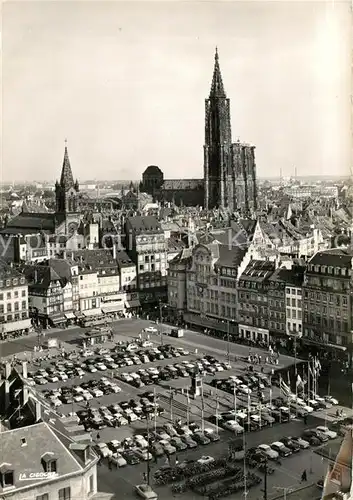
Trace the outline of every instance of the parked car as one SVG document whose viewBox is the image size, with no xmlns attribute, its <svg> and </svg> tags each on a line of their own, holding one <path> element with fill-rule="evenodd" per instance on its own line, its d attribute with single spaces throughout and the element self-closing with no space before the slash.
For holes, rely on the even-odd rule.
<svg viewBox="0 0 353 500">
<path fill-rule="evenodd" d="M 111 455 L 111 460 L 114 465 L 116 465 L 116 467 L 123 467 L 127 465 L 127 461 L 124 458 L 120 453 L 113 453 L 112 457 Z"/>
<path fill-rule="evenodd" d="M 263 454 L 267 456 L 268 459 L 273 460 L 277 460 L 279 457 L 279 453 L 271 448 L 269 445 L 265 444 L 262 444 L 258 446 L 258 450 L 260 450 Z"/>
<path fill-rule="evenodd" d="M 182 451 L 186 449 L 187 449 L 187 445 L 182 441 L 180 437 L 175 437 L 177 436 L 173 437 L 172 437 L 170 441 L 171 445 L 175 447 L 177 451 Z"/>
<path fill-rule="evenodd" d="M 195 448 L 197 447 L 197 443 L 190 437 L 190 435 L 185 434 L 180 436 L 181 440 L 189 447 L 187 448 Z"/>
<path fill-rule="evenodd" d="M 281 439 L 281 442 L 293 452 L 295 453 L 300 451 L 300 445 L 299 443 L 294 441 L 291 437 L 285 437 Z"/>
<path fill-rule="evenodd" d="M 214 462 L 215 459 L 211 456 L 202 456 L 201 458 L 197 460 L 198 463 L 203 464 L 209 464 L 213 462 Z"/>
<path fill-rule="evenodd" d="M 220 438 L 218 434 L 213 429 L 207 428 L 204 431 L 205 436 L 207 437 L 213 442 L 219 441 Z"/>
<path fill-rule="evenodd" d="M 144 484 L 140 485 L 136 485 L 135 488 L 136 493 L 142 498 L 146 500 L 156 500 L 158 499 L 158 495 L 153 490 L 150 485 Z"/>
<path fill-rule="evenodd" d="M 310 442 L 300 437 L 293 437 L 292 440 L 293 442 L 298 444 L 299 445 L 301 449 L 306 449 L 310 447 Z"/>
<path fill-rule="evenodd" d="M 291 455 L 292 453 L 290 449 L 291 448 L 286 447 L 282 442 L 278 441 L 271 444 L 271 448 L 275 451 L 282 457 L 286 457 Z"/>
<path fill-rule="evenodd" d="M 337 432 L 331 430 L 327 427 L 323 426 L 319 426 L 315 429 L 325 435 L 330 439 L 334 439 L 337 438 Z"/>
<path fill-rule="evenodd" d="M 203 445 L 207 445 L 211 442 L 209 438 L 205 436 L 205 434 L 199 431 L 195 431 L 197 432 L 194 432 L 193 439 L 199 444 Z"/>
<path fill-rule="evenodd" d="M 125 459 L 129 465 L 135 465 L 141 462 L 139 458 L 134 451 L 130 450 L 127 450 L 123 452 L 122 455 Z"/>
</svg>

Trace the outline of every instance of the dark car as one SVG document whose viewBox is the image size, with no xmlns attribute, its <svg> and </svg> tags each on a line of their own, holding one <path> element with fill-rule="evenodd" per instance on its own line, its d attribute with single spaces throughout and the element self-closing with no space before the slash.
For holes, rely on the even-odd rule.
<svg viewBox="0 0 353 500">
<path fill-rule="evenodd" d="M 296 453 L 300 451 L 300 446 L 297 442 L 293 441 L 291 437 L 283 437 L 280 441 L 288 448 L 294 453 Z"/>
<path fill-rule="evenodd" d="M 303 436 L 304 440 L 306 438 L 315 438 L 321 442 L 322 443 L 326 442 L 328 441 L 328 437 L 326 435 L 315 429 L 310 429 L 305 431 L 304 430 Z"/>
<path fill-rule="evenodd" d="M 202 432 L 198 431 L 195 431 L 192 437 L 198 444 L 205 445 L 209 444 L 211 442 L 209 438 L 205 436 Z"/>
<path fill-rule="evenodd" d="M 140 463 L 140 459 L 138 457 L 133 451 L 129 450 L 125 451 L 122 454 L 128 464 L 131 465 L 139 464 Z"/>
</svg>

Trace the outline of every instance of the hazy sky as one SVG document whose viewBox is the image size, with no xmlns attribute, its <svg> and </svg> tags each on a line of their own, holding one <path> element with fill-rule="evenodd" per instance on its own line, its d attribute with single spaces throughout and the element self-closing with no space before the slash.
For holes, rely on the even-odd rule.
<svg viewBox="0 0 353 500">
<path fill-rule="evenodd" d="M 224 85 L 231 102 L 232 138 L 256 144 L 258 176 L 271 176 L 292 174 L 296 165 L 298 174 L 348 174 L 351 161 L 350 126 L 350 2 L 223 1 L 178 2 L 132 1 L 83 1 L 3 2 L 3 49 L 2 180 L 51 180 L 59 176 L 63 157 L 64 139 L 68 139 L 69 152 L 74 175 L 80 179 L 138 179 L 147 165 L 156 164 L 163 170 L 166 178 L 203 177 L 204 101 L 209 92 L 213 69 L 214 49 L 218 46 Z"/>
</svg>

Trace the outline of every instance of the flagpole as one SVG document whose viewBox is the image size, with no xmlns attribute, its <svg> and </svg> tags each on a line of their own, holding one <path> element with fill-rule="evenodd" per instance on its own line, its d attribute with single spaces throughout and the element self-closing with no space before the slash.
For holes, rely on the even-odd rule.
<svg viewBox="0 0 353 500">
<path fill-rule="evenodd" d="M 233 384 L 233 396 L 234 412 L 234 419 L 236 419 L 236 412 L 237 408 L 236 399 L 236 386 L 234 382 Z"/>
<path fill-rule="evenodd" d="M 307 398 L 309 401 L 310 397 L 310 361 L 308 361 L 308 372 L 307 389 Z"/>
<path fill-rule="evenodd" d="M 189 388 L 187 388 L 187 424 L 189 427 L 190 415 L 189 411 L 190 403 L 189 392 Z"/>
<path fill-rule="evenodd" d="M 272 410 L 272 387 L 270 387 L 270 395 L 269 393 L 270 398 L 270 402 L 271 412 Z M 271 385 L 272 384 L 272 380 L 270 380 Z M 271 428 L 273 424 L 272 425 L 272 420 L 270 426 L 271 424 Z"/>
<path fill-rule="evenodd" d="M 201 428 L 203 433 L 204 431 L 204 397 L 203 386 L 203 382 L 201 378 Z"/>
<path fill-rule="evenodd" d="M 154 429 L 156 433 L 157 427 L 157 419 L 156 402 L 156 390 L 154 387 Z"/>
<path fill-rule="evenodd" d="M 217 436 L 219 432 L 218 419 L 219 404 L 218 395 L 218 387 L 216 387 L 216 426 Z"/>
<path fill-rule="evenodd" d="M 280 386 L 281 396 L 282 394 L 282 378 L 280 374 Z M 280 423 L 282 423 L 281 420 L 281 410 L 279 410 L 280 414 Z"/>
<path fill-rule="evenodd" d="M 250 432 L 250 395 L 249 391 L 247 395 L 248 399 L 247 401 L 248 413 L 248 432 Z M 250 388 L 247 385 L 248 389 Z"/>
</svg>

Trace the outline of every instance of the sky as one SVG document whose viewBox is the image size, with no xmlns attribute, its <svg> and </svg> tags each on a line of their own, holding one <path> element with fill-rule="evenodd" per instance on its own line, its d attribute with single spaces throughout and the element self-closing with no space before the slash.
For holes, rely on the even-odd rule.
<svg viewBox="0 0 353 500">
<path fill-rule="evenodd" d="M 351 17 L 349 2 L 291 1 L 120 1 L 9 1 L 2 4 L 2 149 L 1 178 L 2 182 L 24 180 L 51 181 L 59 177 L 63 158 L 64 142 L 67 138 L 73 174 L 81 181 L 90 179 L 107 180 L 139 179 L 147 165 L 155 164 L 161 168 L 166 178 L 203 178 L 204 114 L 205 102 L 210 90 L 216 45 L 218 49 L 224 86 L 231 103 L 232 134 L 234 142 L 238 139 L 255 145 L 258 177 L 291 176 L 296 168 L 298 175 L 348 175 L 351 167 L 350 64 Z"/>
</svg>

